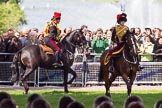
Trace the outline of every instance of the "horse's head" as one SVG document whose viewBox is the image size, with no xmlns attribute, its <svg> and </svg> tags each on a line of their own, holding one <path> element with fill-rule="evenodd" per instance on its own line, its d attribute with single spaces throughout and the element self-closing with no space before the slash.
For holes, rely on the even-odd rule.
<svg viewBox="0 0 162 108">
<path fill-rule="evenodd" d="M 87 42 L 85 37 L 81 31 L 79 30 L 75 30 L 73 31 L 67 36 L 66 37 L 66 41 L 72 45 L 72 46 L 77 47 L 83 47 L 87 45 Z"/>
<path fill-rule="evenodd" d="M 136 40 L 133 33 L 129 32 L 127 32 L 126 37 L 126 43 L 129 48 L 129 50 L 130 54 L 136 57 L 138 56 L 138 54 L 137 49 L 138 49 L 136 44 Z"/>
<path fill-rule="evenodd" d="M 14 53 L 21 49 L 22 47 L 21 41 L 16 37 L 14 36 L 12 37 L 10 37 L 7 43 L 8 45 L 7 44 L 8 47 L 7 52 Z"/>
</svg>

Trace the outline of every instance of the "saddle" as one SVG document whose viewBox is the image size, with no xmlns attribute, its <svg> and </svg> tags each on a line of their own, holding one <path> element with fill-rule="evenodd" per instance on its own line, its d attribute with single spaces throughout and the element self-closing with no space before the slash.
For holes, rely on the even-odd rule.
<svg viewBox="0 0 162 108">
<path fill-rule="evenodd" d="M 109 62 L 111 57 L 118 54 L 122 51 L 123 51 L 124 47 L 124 44 L 120 45 L 116 47 L 112 48 L 114 49 L 109 49 L 109 50 L 106 55 L 104 59 L 104 65 L 107 65 Z"/>
<path fill-rule="evenodd" d="M 46 45 L 40 45 L 40 46 L 46 54 L 50 54 L 54 55 L 54 53 L 52 49 Z"/>
</svg>

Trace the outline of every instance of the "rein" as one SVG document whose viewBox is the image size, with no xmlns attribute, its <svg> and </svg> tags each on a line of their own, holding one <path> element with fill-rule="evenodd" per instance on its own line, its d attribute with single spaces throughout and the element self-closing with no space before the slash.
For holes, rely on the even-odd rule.
<svg viewBox="0 0 162 108">
<path fill-rule="evenodd" d="M 137 64 L 137 58 L 136 60 L 134 56 L 133 55 L 134 62 L 131 61 L 127 59 L 125 55 L 124 50 L 123 51 L 123 56 L 125 61 L 132 64 Z"/>
<path fill-rule="evenodd" d="M 123 56 L 125 61 L 132 64 L 137 64 L 138 60 L 137 62 L 137 57 L 136 59 L 134 55 L 133 57 L 133 61 L 128 60 L 125 55 L 125 51 L 123 49 Z M 132 47 L 136 54 L 136 48 L 135 43 L 132 36 L 131 35 L 131 39 L 132 45 L 134 47 Z"/>
</svg>

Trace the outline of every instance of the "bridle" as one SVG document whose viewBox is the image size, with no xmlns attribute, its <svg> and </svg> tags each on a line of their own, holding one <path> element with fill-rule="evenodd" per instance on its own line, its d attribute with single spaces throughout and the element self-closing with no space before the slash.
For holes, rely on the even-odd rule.
<svg viewBox="0 0 162 108">
<path fill-rule="evenodd" d="M 132 49 L 135 54 L 137 54 L 136 45 L 134 41 L 134 39 L 133 35 L 128 35 L 130 36 L 131 46 L 129 46 L 129 49 L 133 48 Z M 137 57 L 133 55 L 132 58 L 133 56 L 133 61 L 128 60 L 125 55 L 125 50 L 123 50 L 123 57 L 125 61 L 131 64 L 137 64 L 138 60 L 137 62 Z M 128 39 L 126 41 L 128 44 Z M 128 36 L 127 38 L 129 38 Z"/>
</svg>

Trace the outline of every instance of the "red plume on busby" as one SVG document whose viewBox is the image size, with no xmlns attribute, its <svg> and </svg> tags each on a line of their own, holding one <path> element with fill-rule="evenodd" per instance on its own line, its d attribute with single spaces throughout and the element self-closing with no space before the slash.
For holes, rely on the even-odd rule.
<svg viewBox="0 0 162 108">
<path fill-rule="evenodd" d="M 55 19 L 60 19 L 61 17 L 61 13 L 59 12 L 54 12 L 53 17 Z"/>
<path fill-rule="evenodd" d="M 120 14 L 118 14 L 117 17 L 117 21 L 119 25 L 120 21 L 125 21 L 126 23 L 127 19 L 126 17 L 128 16 L 124 13 Z"/>
<path fill-rule="evenodd" d="M 121 14 L 118 14 L 117 16 L 117 20 L 119 20 L 121 16 Z"/>
</svg>

